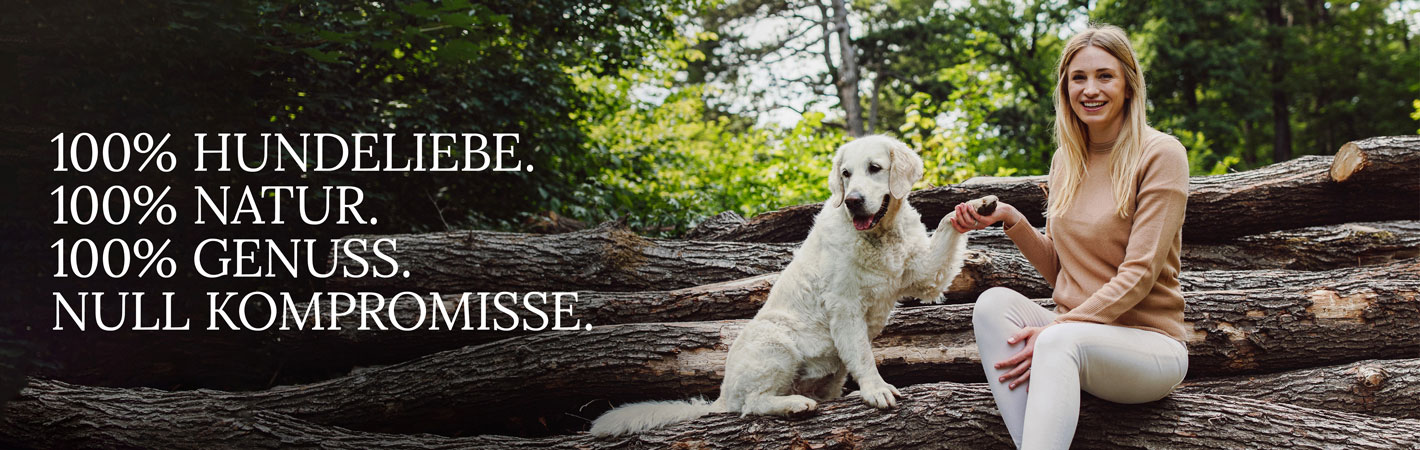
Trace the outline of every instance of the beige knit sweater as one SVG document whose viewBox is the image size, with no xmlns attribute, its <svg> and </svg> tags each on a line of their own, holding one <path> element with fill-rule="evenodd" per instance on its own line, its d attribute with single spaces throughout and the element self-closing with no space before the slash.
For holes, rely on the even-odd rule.
<svg viewBox="0 0 1420 450">
<path fill-rule="evenodd" d="M 1109 157 L 1113 143 L 1091 145 L 1086 175 L 1073 204 L 1063 216 L 1048 221 L 1044 235 L 1022 221 L 1005 230 L 1023 254 L 1054 288 L 1053 299 L 1060 315 L 1055 322 L 1086 322 L 1108 324 L 1157 331 L 1186 343 L 1187 331 L 1183 321 L 1184 302 L 1178 278 L 1180 273 L 1181 228 L 1184 219 L 1189 178 L 1186 150 L 1175 138 L 1149 128 L 1142 141 L 1144 151 L 1134 182 L 1137 188 L 1129 203 L 1130 218 L 1122 218 L 1117 214 L 1110 177 Z M 1056 151 L 1049 183 L 1056 186 L 1056 167 L 1062 163 L 1062 152 Z"/>
</svg>

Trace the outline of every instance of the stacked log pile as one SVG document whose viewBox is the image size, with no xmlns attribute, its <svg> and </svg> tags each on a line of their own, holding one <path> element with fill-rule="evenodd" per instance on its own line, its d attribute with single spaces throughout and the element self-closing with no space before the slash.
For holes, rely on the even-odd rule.
<svg viewBox="0 0 1420 450">
<path fill-rule="evenodd" d="M 580 331 L 358 331 L 352 322 L 341 332 L 306 333 L 272 332 L 304 366 L 287 370 L 349 371 L 347 376 L 253 391 L 177 390 L 75 384 L 62 372 L 35 377 L 0 419 L 0 443 L 35 448 L 225 447 L 398 448 L 1007 448 L 1011 443 L 983 381 L 971 331 L 971 300 L 986 288 L 1002 285 L 1045 300 L 1050 288 L 998 230 L 972 233 L 969 261 L 941 306 L 906 298 L 873 348 L 880 370 L 906 396 L 893 411 L 875 411 L 853 396 L 823 403 L 815 415 L 793 419 L 719 414 L 631 437 L 599 440 L 584 433 L 589 420 L 612 406 L 639 400 L 716 396 L 727 350 L 748 318 L 754 314 L 809 227 L 818 205 L 802 205 L 744 220 L 728 213 L 709 220 L 681 240 L 644 238 L 613 224 L 554 236 L 471 231 L 398 236 L 396 258 L 411 278 L 332 280 L 330 290 L 445 293 L 437 302 L 461 292 L 579 291 L 576 318 L 596 326 Z M 1076 448 L 1260 448 L 1277 447 L 1420 448 L 1420 256 L 1420 136 L 1374 138 L 1347 144 L 1335 157 L 1306 157 L 1242 173 L 1193 178 L 1184 232 L 1183 281 L 1190 335 L 1190 376 L 1176 393 L 1159 402 L 1131 406 L 1086 399 L 1076 439 Z M 987 179 L 915 192 L 910 199 L 933 227 L 955 203 L 990 193 L 1020 208 L 1036 226 L 1043 225 L 1044 178 Z M 141 380 L 147 367 L 114 367 Z M 222 370 L 252 370 L 235 364 Z"/>
</svg>

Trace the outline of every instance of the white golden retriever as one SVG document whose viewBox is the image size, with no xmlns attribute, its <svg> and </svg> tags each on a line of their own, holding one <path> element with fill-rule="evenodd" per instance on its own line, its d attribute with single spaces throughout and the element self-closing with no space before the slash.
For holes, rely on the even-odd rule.
<svg viewBox="0 0 1420 450">
<path fill-rule="evenodd" d="M 790 415 L 815 409 L 817 402 L 841 397 L 847 375 L 853 375 L 865 403 L 878 408 L 893 408 L 901 394 L 878 374 L 870 341 L 881 333 L 896 301 L 906 296 L 936 302 L 961 269 L 967 239 L 950 225 L 949 216 L 940 222 L 935 235 L 929 239 L 919 213 L 905 200 L 913 184 L 923 176 L 923 162 L 915 152 L 897 140 L 882 136 L 871 136 L 852 141 L 838 150 L 829 179 L 832 195 L 815 218 L 815 225 L 771 290 L 765 304 L 734 341 L 728 353 L 720 398 L 712 403 L 703 400 L 646 402 L 622 406 L 606 413 L 592 423 L 591 434 L 601 436 L 623 435 L 688 420 L 715 412 L 767 415 Z M 984 211 L 996 205 L 983 198 L 975 205 Z"/>
</svg>

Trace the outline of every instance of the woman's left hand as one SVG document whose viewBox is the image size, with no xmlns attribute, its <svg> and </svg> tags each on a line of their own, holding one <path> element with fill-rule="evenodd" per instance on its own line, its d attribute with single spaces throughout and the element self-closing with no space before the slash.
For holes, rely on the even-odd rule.
<svg viewBox="0 0 1420 450">
<path fill-rule="evenodd" d="M 1008 344 L 1013 345 L 1024 340 L 1025 346 L 1021 351 L 1011 357 L 996 363 L 994 367 L 998 369 L 1014 366 L 1012 370 L 1001 376 L 998 381 L 1004 383 L 1009 381 L 1008 389 L 1013 389 L 1029 380 L 1036 337 L 1049 325 L 1038 327 L 1025 327 L 1007 339 Z"/>
<path fill-rule="evenodd" d="M 992 214 L 983 216 L 977 213 L 974 207 L 965 202 L 955 205 L 955 214 L 949 215 L 952 226 L 960 233 L 965 233 L 972 230 L 981 230 L 999 221 L 1009 227 L 1016 223 L 1023 218 L 1010 204 L 998 201 L 996 209 Z"/>
</svg>

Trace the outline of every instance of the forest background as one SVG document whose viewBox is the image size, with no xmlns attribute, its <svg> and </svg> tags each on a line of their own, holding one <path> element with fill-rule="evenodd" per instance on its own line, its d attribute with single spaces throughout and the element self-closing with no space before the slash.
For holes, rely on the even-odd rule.
<svg viewBox="0 0 1420 450">
<path fill-rule="evenodd" d="M 643 234 L 672 236 L 723 210 L 745 215 L 824 200 L 829 157 L 838 145 L 860 134 L 884 133 L 911 143 L 928 163 L 920 188 L 960 182 L 970 177 L 1044 174 L 1053 150 L 1053 71 L 1064 40 L 1093 20 L 1118 25 L 1129 31 L 1147 73 L 1151 124 L 1183 140 L 1195 175 L 1249 169 L 1303 155 L 1334 153 L 1346 141 L 1373 136 L 1417 133 L 1420 102 L 1420 2 L 1284 0 L 932 1 L 908 0 L 718 0 L 337 2 L 250 0 L 231 2 L 77 2 L 61 15 L 36 2 L 10 16 L 7 26 L 42 35 L 64 33 L 46 80 L 26 80 L 32 93 L 13 105 L 33 121 L 83 129 L 149 131 L 159 118 L 169 131 L 324 132 L 517 132 L 523 137 L 519 155 L 539 170 L 487 177 L 462 173 L 368 174 L 307 174 L 302 184 L 360 184 L 380 222 L 377 233 L 460 229 L 528 230 L 554 216 L 590 223 L 621 218 Z"/>
<path fill-rule="evenodd" d="M 186 267 L 170 279 L 58 278 L 52 242 L 160 237 L 182 255 L 209 239 L 315 240 L 324 256 L 341 236 L 469 229 L 551 232 L 617 219 L 646 236 L 677 236 L 712 215 L 731 210 L 745 217 L 791 205 L 824 201 L 831 153 L 855 135 L 883 132 L 919 148 L 928 169 L 918 188 L 951 184 L 976 176 L 1044 174 L 1052 151 L 1052 75 L 1063 41 L 1093 20 L 1118 25 L 1129 31 L 1147 73 L 1151 123 L 1183 140 L 1195 175 L 1245 170 L 1303 155 L 1330 155 L 1349 140 L 1420 132 L 1420 1 L 1214 0 L 988 1 L 848 0 L 445 0 L 441 1 L 189 0 L 3 0 L 0 13 L 0 180 L 0 253 L 13 311 L 0 312 L 0 401 L 14 395 L 34 367 L 71 376 L 89 372 L 108 385 L 125 383 L 104 365 L 111 360 L 141 361 L 190 376 L 180 388 L 218 386 L 200 361 L 216 350 L 199 334 L 52 332 L 55 292 L 155 289 L 176 292 L 178 317 L 206 317 L 204 292 L 289 291 L 298 299 L 326 289 L 319 278 L 207 278 Z M 191 133 L 249 133 L 519 133 L 518 158 L 538 169 L 530 172 L 289 172 L 231 173 L 193 172 Z M 378 225 L 287 224 L 56 226 L 53 189 L 76 185 L 175 187 L 168 204 L 196 205 L 192 187 L 353 185 L 364 191 L 360 213 L 380 219 Z M 55 172 L 55 135 L 79 133 L 173 134 L 178 169 L 162 173 Z M 240 332 L 225 342 L 280 354 L 283 344 Z M 258 388 L 282 381 L 272 376 L 234 387 Z"/>
</svg>

